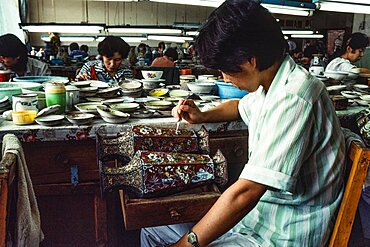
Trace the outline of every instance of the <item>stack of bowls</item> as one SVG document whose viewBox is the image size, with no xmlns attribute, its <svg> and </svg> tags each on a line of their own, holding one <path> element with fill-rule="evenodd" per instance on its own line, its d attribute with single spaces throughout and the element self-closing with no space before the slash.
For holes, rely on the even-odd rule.
<svg viewBox="0 0 370 247">
<path fill-rule="evenodd" d="M 180 75 L 180 83 L 181 89 L 186 90 L 188 90 L 187 83 L 194 82 L 195 82 L 196 78 L 196 76 L 194 75 Z"/>
<path fill-rule="evenodd" d="M 131 81 L 129 82 L 125 82 L 120 85 L 121 89 L 121 92 L 122 96 L 127 96 L 135 98 L 140 97 L 143 91 L 143 86 L 141 82 L 139 81 Z"/>
</svg>

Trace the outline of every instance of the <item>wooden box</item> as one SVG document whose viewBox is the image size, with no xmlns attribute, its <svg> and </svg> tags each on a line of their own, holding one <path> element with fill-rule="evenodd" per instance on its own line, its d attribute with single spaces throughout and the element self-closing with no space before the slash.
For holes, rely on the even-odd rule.
<svg viewBox="0 0 370 247">
<path fill-rule="evenodd" d="M 146 227 L 182 223 L 195 222 L 201 219 L 212 206 L 221 194 L 216 185 L 214 184 L 210 184 L 192 189 L 182 193 L 175 194 L 170 196 L 145 199 L 135 199 L 130 197 L 124 190 L 120 190 L 120 195 L 125 227 L 126 230 L 132 230 Z"/>
</svg>

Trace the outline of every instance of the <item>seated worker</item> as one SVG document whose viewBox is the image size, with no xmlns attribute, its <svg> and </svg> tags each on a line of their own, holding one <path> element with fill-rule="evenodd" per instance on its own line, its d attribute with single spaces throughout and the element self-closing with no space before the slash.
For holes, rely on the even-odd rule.
<svg viewBox="0 0 370 247">
<path fill-rule="evenodd" d="M 195 224 L 182 224 L 145 228 L 141 232 L 141 246 L 216 246 L 326 246 L 335 222 L 335 215 L 342 198 L 345 149 L 343 134 L 331 100 L 323 83 L 294 62 L 285 50 L 286 42 L 279 25 L 269 11 L 253 0 L 227 0 L 213 11 L 200 31 L 195 45 L 204 67 L 221 70 L 224 81 L 250 93 L 240 100 L 231 100 L 202 113 L 192 100 L 180 100 L 178 105 L 172 110 L 173 116 L 194 123 L 234 121 L 241 118 L 248 126 L 249 135 L 248 146 L 248 161 L 241 173 L 239 179 L 224 192 L 201 220 Z"/>
<path fill-rule="evenodd" d="M 352 34 L 347 41 L 343 43 L 344 45 L 343 49 L 338 53 L 338 57 L 334 58 L 326 67 L 326 71 L 343 71 L 347 72 L 357 68 L 353 63 L 357 62 L 363 57 L 365 49 L 369 44 L 369 38 L 365 34 L 357 32 Z M 370 68 L 359 68 L 359 73 L 370 73 Z"/>
<path fill-rule="evenodd" d="M 89 47 L 86 45 L 81 45 L 80 48 L 80 50 L 84 59 L 89 56 L 88 53 Z"/>
<path fill-rule="evenodd" d="M 13 34 L 7 34 L 0 36 L 0 62 L 4 65 L 6 69 L 12 70 L 17 76 L 41 76 L 50 75 L 51 72 L 47 64 L 43 62 L 33 58 L 28 57 L 28 52 L 26 46 L 18 37 Z"/>
<path fill-rule="evenodd" d="M 151 66 L 154 67 L 175 67 L 175 62 L 173 62 L 178 60 L 178 54 L 176 49 L 171 47 L 166 49 L 163 56 L 161 57 L 156 58 L 152 63 Z"/>
<path fill-rule="evenodd" d="M 98 52 L 101 58 L 98 60 L 90 61 L 84 64 L 79 73 L 76 77 L 76 79 L 81 80 L 98 80 L 106 82 L 113 84 L 117 83 L 122 80 L 128 79 L 133 77 L 131 70 L 123 65 L 122 61 L 127 58 L 130 48 L 130 47 L 124 40 L 119 37 L 112 36 L 108 36 L 102 41 L 98 45 Z"/>
</svg>

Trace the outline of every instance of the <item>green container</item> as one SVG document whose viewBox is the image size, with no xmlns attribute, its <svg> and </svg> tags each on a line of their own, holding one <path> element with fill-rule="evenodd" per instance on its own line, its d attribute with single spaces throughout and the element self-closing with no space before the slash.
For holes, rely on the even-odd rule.
<svg viewBox="0 0 370 247">
<path fill-rule="evenodd" d="M 58 114 L 64 113 L 65 112 L 66 104 L 66 90 L 64 84 L 62 83 L 50 82 L 52 83 L 46 83 L 45 87 L 46 105 L 46 106 L 59 105 L 61 106 L 59 112 L 58 110 Z"/>
</svg>

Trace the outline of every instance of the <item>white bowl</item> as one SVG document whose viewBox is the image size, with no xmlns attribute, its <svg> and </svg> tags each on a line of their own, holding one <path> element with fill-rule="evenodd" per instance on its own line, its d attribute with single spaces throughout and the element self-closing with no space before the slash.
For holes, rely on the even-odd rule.
<svg viewBox="0 0 370 247">
<path fill-rule="evenodd" d="M 172 107 L 173 105 L 173 103 L 169 101 L 155 100 L 157 101 L 150 101 L 145 103 L 145 107 L 148 109 L 155 110 L 166 110 Z"/>
<path fill-rule="evenodd" d="M 97 102 L 90 102 L 86 103 L 80 103 L 75 105 L 75 108 L 80 111 L 86 113 L 90 113 L 97 114 L 97 109 L 95 108 L 99 105 L 101 105 L 101 103 Z"/>
<path fill-rule="evenodd" d="M 370 95 L 361 95 L 360 98 L 361 99 L 368 102 L 369 104 L 370 102 Z"/>
<path fill-rule="evenodd" d="M 163 71 L 148 71 L 142 70 L 141 72 L 144 79 L 160 79 L 163 73 Z"/>
<path fill-rule="evenodd" d="M 341 94 L 345 97 L 349 99 L 353 99 L 357 98 L 362 95 L 361 93 L 353 91 L 341 91 Z"/>
<path fill-rule="evenodd" d="M 112 118 L 129 118 L 130 115 L 126 113 L 113 109 L 110 108 L 104 105 L 99 105 L 101 106 L 97 106 L 97 110 L 101 117 Z"/>
<path fill-rule="evenodd" d="M 191 83 L 187 83 L 187 86 L 193 93 L 198 94 L 208 94 L 212 92 L 215 88 L 215 83 L 211 82 L 193 82 Z"/>
<path fill-rule="evenodd" d="M 112 104 L 109 106 L 113 109 L 118 110 L 124 112 L 132 112 L 138 109 L 141 106 L 137 103 L 115 103 L 117 104 Z"/>
<path fill-rule="evenodd" d="M 66 116 L 67 120 L 73 124 L 81 125 L 85 125 L 91 123 L 93 119 L 95 116 L 96 115 L 87 113 L 79 112 L 70 112 L 66 114 Z"/>
<path fill-rule="evenodd" d="M 331 78 L 335 80 L 341 80 L 345 79 L 348 75 L 348 72 L 340 71 L 325 71 L 324 74 L 326 77 Z"/>
</svg>

